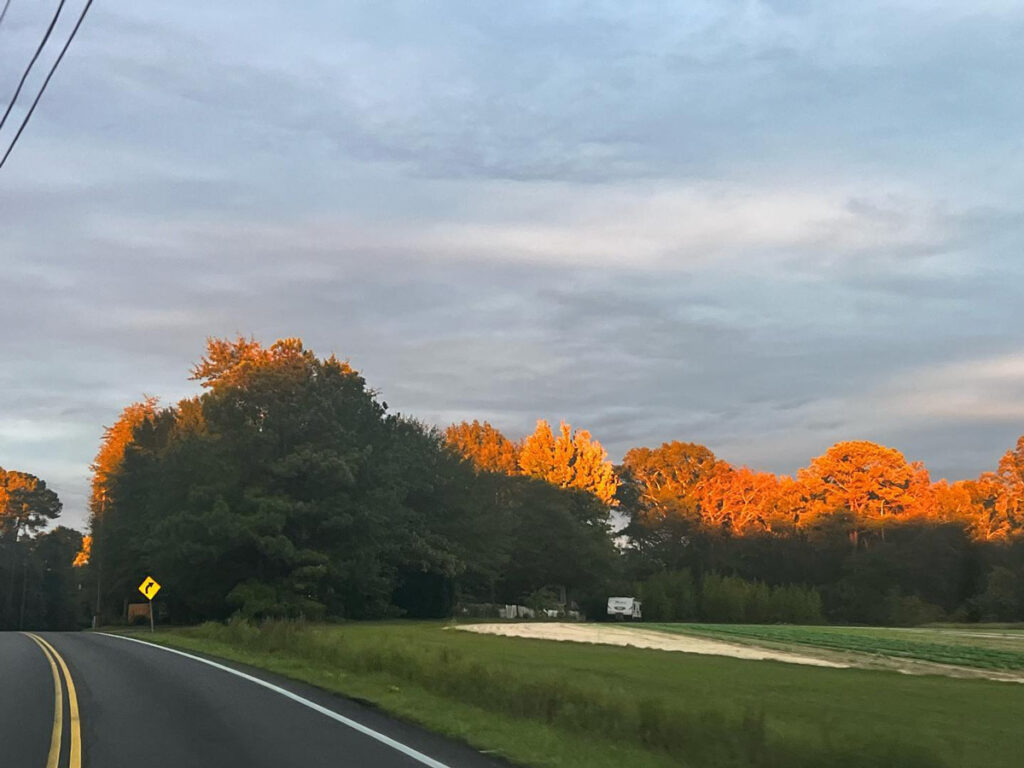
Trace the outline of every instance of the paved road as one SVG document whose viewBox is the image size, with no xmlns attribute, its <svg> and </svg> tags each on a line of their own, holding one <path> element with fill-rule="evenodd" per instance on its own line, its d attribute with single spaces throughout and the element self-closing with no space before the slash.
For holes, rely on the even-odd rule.
<svg viewBox="0 0 1024 768">
<path fill-rule="evenodd" d="M 232 768 L 320 768 L 414 768 L 448 766 L 452 768 L 497 768 L 499 763 L 469 749 L 317 689 L 236 665 L 226 665 L 279 687 L 278 691 L 194 659 L 138 642 L 90 633 L 38 633 L 37 639 L 22 633 L 0 633 L 0 764 L 5 768 Z M 72 699 L 78 700 L 81 746 L 76 757 L 73 744 L 76 725 Z M 55 691 L 61 695 L 61 721 L 55 726 Z M 60 690 L 54 687 L 54 674 L 59 674 Z"/>
</svg>

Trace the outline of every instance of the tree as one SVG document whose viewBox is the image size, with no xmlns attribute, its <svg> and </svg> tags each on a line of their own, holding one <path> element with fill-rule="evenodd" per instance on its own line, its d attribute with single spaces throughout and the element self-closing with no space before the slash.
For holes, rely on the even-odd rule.
<svg viewBox="0 0 1024 768">
<path fill-rule="evenodd" d="M 746 535 L 771 531 L 775 516 L 774 504 L 779 491 L 779 479 L 771 473 L 757 473 L 745 467 L 734 469 L 722 464 L 712 475 L 701 481 L 697 490 L 699 511 L 702 523 L 709 528 L 725 530 L 736 535 Z"/>
<path fill-rule="evenodd" d="M 519 465 L 523 474 L 541 479 L 561 488 L 575 488 L 591 492 L 606 504 L 613 504 L 619 481 L 603 447 L 585 430 L 574 430 L 565 422 L 561 422 L 559 436 L 554 436 L 546 420 L 538 420 L 536 431 L 524 440 L 519 454 Z"/>
<path fill-rule="evenodd" d="M 25 626 L 25 607 L 30 576 L 34 571 L 31 536 L 61 514 L 62 506 L 56 493 L 47 487 L 46 482 L 29 473 L 0 468 L 0 578 L 6 587 L 0 612 L 0 627 L 19 628 Z M 20 591 L 20 600 L 15 597 Z"/>
<path fill-rule="evenodd" d="M 471 461 L 481 471 L 498 472 L 508 475 L 518 474 L 519 468 L 519 451 L 517 446 L 489 423 L 475 420 L 470 424 L 465 421 L 449 426 L 445 434 L 447 442 L 458 454 Z"/>
<path fill-rule="evenodd" d="M 878 531 L 884 539 L 885 525 L 916 516 L 927 516 L 931 508 L 930 483 L 927 472 L 920 463 L 908 463 L 899 451 L 866 441 L 854 441 L 836 444 L 797 473 L 802 495 L 798 522 L 803 526 L 813 526 L 830 516 L 841 514 L 848 516 L 851 541 L 856 545 L 859 536 L 866 531 Z"/>
<path fill-rule="evenodd" d="M 565 479 L 565 467 L 556 467 L 556 442 L 555 437 L 547 421 L 542 419 L 537 422 L 535 431 L 524 439 L 520 449 L 519 466 L 523 474 L 542 479 L 557 485 Z"/>
<path fill-rule="evenodd" d="M 160 597 L 174 621 L 189 622 L 231 616 L 337 618 L 447 615 L 461 602 L 575 602 L 602 613 L 608 594 L 639 588 L 653 617 L 759 621 L 836 621 L 912 623 L 938 616 L 1017 616 L 1024 605 L 1024 437 L 993 471 L 969 481 L 931 483 L 924 468 L 891 449 L 864 441 L 836 444 L 793 478 L 731 466 L 702 445 L 678 442 L 631 450 L 617 469 L 591 434 L 562 423 L 557 431 L 543 421 L 519 447 L 485 421 L 452 425 L 446 432 L 390 412 L 355 369 L 334 357 L 319 358 L 298 339 L 282 339 L 266 348 L 254 339 L 212 339 L 192 372 L 204 393 L 164 408 L 151 399 L 127 408 L 106 434 L 94 465 L 92 538 L 38 531 L 60 507 L 27 515 L 19 483 L 0 484 L 0 625 L 67 626 L 74 611 L 58 597 L 104 566 L 102 592 L 109 606 L 132 598 L 143 575 L 154 572 L 166 586 Z M 629 523 L 614 543 L 609 522 L 613 504 Z"/>
<path fill-rule="evenodd" d="M 103 525 L 95 529 L 91 553 L 104 552 L 106 603 L 114 604 L 131 595 L 143 573 L 159 573 L 167 591 L 161 596 L 176 622 L 223 618 L 235 611 L 249 618 L 304 617 L 449 616 L 457 598 L 491 599 L 525 584 L 527 594 L 550 584 L 580 590 L 608 571 L 615 554 L 607 527 L 608 509 L 593 493 L 477 469 L 451 449 L 443 434 L 412 419 L 390 414 L 355 369 L 333 357 L 319 359 L 297 339 L 284 339 L 266 349 L 253 340 L 212 340 L 193 374 L 207 390 L 200 396 L 157 411 L 137 423 L 111 478 Z M 587 460 L 573 456 L 574 477 L 586 477 Z"/>
<path fill-rule="evenodd" d="M 112 425 L 104 429 L 99 450 L 90 468 L 92 473 L 90 500 L 90 530 L 94 533 L 101 528 L 108 507 L 112 501 L 112 488 L 114 480 L 125 458 L 125 454 L 133 440 L 136 430 L 155 417 L 158 400 L 154 397 L 146 397 L 141 401 L 126 406 Z M 94 556 L 92 549 L 93 537 L 89 536 L 89 551 L 83 555 L 80 565 L 91 565 L 87 572 L 94 583 L 96 597 L 95 612 L 102 619 L 103 566 L 104 556 L 102 550 L 103 536 L 99 537 L 100 544 Z"/>
<path fill-rule="evenodd" d="M 85 607 L 81 602 L 81 579 L 79 570 L 72 565 L 75 557 L 82 547 L 82 533 L 60 525 L 52 530 L 39 534 L 32 543 L 26 582 L 23 586 L 23 600 L 19 618 L 21 626 L 53 630 L 77 630 L 83 625 Z"/>
<path fill-rule="evenodd" d="M 997 477 L 1000 485 L 999 504 L 1001 512 L 1006 517 L 1007 537 L 1024 535 L 1024 435 L 1018 439 L 1014 448 L 1008 451 L 1001 459 L 998 466 Z"/>
<path fill-rule="evenodd" d="M 1018 621 L 1024 614 L 1024 582 L 1018 574 L 1004 566 L 997 566 L 988 574 L 984 591 L 976 600 L 982 621 Z"/>
<path fill-rule="evenodd" d="M 535 478 L 513 477 L 505 480 L 505 499 L 510 515 L 511 558 L 498 585 L 497 597 L 506 602 L 517 602 L 542 588 L 557 588 L 570 600 L 583 598 L 615 575 L 616 553 L 608 530 L 608 507 L 591 493 L 575 489 L 562 489 Z"/>
<path fill-rule="evenodd" d="M 102 515 L 104 505 L 110 492 L 111 481 L 124 459 L 125 451 L 132 440 L 134 432 L 144 421 L 152 419 L 156 410 L 158 399 L 154 397 L 146 397 L 142 401 L 131 404 L 124 409 L 112 425 L 104 429 L 99 450 L 90 468 L 92 473 L 90 504 L 92 515 L 96 518 Z"/>
<path fill-rule="evenodd" d="M 957 523 L 967 527 L 975 513 L 975 509 L 972 488 L 973 481 L 959 481 L 952 484 L 943 479 L 933 484 L 932 489 L 933 506 L 931 515 L 931 519 L 938 523 Z"/>
<path fill-rule="evenodd" d="M 81 568 L 89 565 L 91 555 L 92 537 L 87 535 L 82 538 L 81 546 L 74 559 L 72 565 L 77 568 Z"/>
<path fill-rule="evenodd" d="M 941 522 L 954 522 L 964 526 L 975 540 L 982 542 L 1006 542 L 1024 536 L 1024 436 L 1021 436 L 1014 447 L 1002 456 L 996 472 L 984 472 L 977 479 L 951 483 L 941 481 L 933 486 L 934 520 Z"/>
<path fill-rule="evenodd" d="M 200 382 L 204 388 L 215 389 L 219 387 L 235 387 L 244 386 L 246 378 L 254 368 L 262 367 L 275 359 L 279 361 L 287 359 L 297 362 L 302 356 L 302 342 L 297 339 L 279 340 L 268 350 L 256 341 L 239 336 L 235 340 L 211 338 L 207 338 L 207 352 L 193 368 L 191 378 Z"/>
<path fill-rule="evenodd" d="M 975 540 L 983 542 L 1007 542 L 1015 531 L 1009 503 L 1012 498 L 1006 491 L 1005 487 L 996 473 L 982 473 L 977 480 L 963 481 L 962 488 L 969 494 L 970 500 L 966 521 L 967 528 Z"/>
<path fill-rule="evenodd" d="M 653 522 L 671 517 L 699 518 L 699 499 L 702 485 L 728 467 L 727 463 L 719 461 L 709 449 L 702 445 L 674 441 L 662 444 L 658 449 L 632 448 L 624 457 L 623 464 L 636 488 L 639 496 L 639 515 L 648 522 Z"/>
<path fill-rule="evenodd" d="M 62 505 L 56 493 L 49 489 L 44 481 L 31 474 L 12 470 L 7 472 L 0 466 L 0 539 L 7 541 L 16 541 L 20 533 L 33 533 L 61 514 Z"/>
</svg>

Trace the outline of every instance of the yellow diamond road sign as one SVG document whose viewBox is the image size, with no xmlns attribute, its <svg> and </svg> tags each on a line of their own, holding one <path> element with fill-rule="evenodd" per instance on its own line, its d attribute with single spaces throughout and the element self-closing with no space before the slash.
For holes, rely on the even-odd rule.
<svg viewBox="0 0 1024 768">
<path fill-rule="evenodd" d="M 151 577 L 147 577 L 143 583 L 138 588 L 143 595 L 149 599 L 153 598 L 161 588 L 159 584 Z"/>
</svg>

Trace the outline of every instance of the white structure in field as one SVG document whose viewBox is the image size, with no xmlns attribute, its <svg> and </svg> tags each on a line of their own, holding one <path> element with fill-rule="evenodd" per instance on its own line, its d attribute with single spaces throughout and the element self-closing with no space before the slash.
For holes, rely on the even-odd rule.
<svg viewBox="0 0 1024 768">
<path fill-rule="evenodd" d="M 633 597 L 611 597 L 608 599 L 607 610 L 608 615 L 616 618 L 623 619 L 639 620 L 642 618 L 641 611 L 641 602 Z"/>
<path fill-rule="evenodd" d="M 534 610 L 522 605 L 513 605 L 507 604 L 499 609 L 499 617 L 505 619 L 517 619 L 522 618 L 533 619 L 537 613 Z"/>
</svg>

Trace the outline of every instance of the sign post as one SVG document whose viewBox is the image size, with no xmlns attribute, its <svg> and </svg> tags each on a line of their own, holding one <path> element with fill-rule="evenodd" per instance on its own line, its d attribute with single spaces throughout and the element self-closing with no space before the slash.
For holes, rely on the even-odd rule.
<svg viewBox="0 0 1024 768">
<path fill-rule="evenodd" d="M 155 632 L 154 612 L 152 600 L 160 589 L 161 587 L 151 576 L 147 576 L 143 583 L 139 585 L 138 590 L 149 600 L 149 612 L 151 628 L 151 632 Z"/>
</svg>

